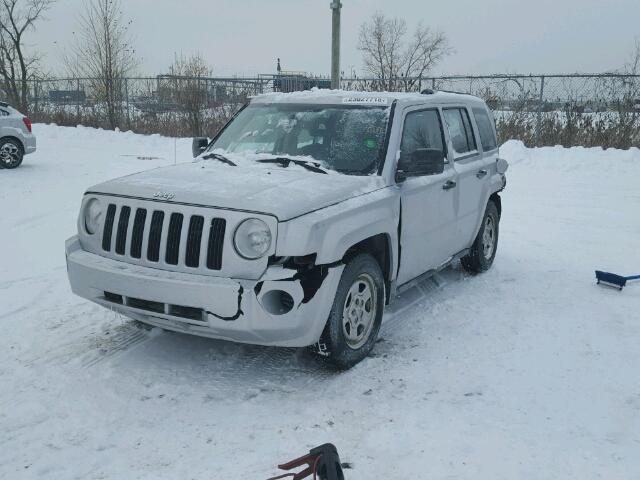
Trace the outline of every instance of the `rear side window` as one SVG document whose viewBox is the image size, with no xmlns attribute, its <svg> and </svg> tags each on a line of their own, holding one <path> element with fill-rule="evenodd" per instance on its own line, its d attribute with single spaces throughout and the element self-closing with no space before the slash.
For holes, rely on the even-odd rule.
<svg viewBox="0 0 640 480">
<path fill-rule="evenodd" d="M 9 116 L 9 112 L 2 109 L 0 109 L 0 117 L 3 116 Z"/>
<path fill-rule="evenodd" d="M 479 108 L 474 108 L 473 112 L 479 132 L 481 143 L 485 152 L 493 150 L 497 148 L 497 141 L 494 128 L 494 123 L 485 109 Z"/>
<path fill-rule="evenodd" d="M 401 158 L 410 157 L 417 149 L 435 149 L 445 152 L 443 134 L 440 117 L 437 110 L 426 110 L 411 112 L 406 114 L 401 143 Z"/>
<path fill-rule="evenodd" d="M 445 119 L 451 139 L 455 156 L 460 156 L 477 150 L 477 146 L 470 120 L 467 110 L 462 108 L 456 108 L 452 109 L 444 109 L 444 115 Z"/>
</svg>

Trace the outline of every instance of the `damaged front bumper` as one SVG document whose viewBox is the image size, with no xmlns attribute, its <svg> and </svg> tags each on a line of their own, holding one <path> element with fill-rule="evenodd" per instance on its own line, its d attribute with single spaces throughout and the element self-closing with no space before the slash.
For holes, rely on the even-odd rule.
<svg viewBox="0 0 640 480">
<path fill-rule="evenodd" d="M 309 346 L 317 342 L 327 321 L 344 265 L 340 264 L 311 269 L 308 274 L 278 266 L 269 267 L 260 280 L 234 279 L 167 271 L 124 263 L 87 252 L 82 248 L 76 235 L 66 242 L 67 269 L 72 291 L 78 295 L 131 318 L 166 329 L 208 337 L 253 344 L 293 347 Z"/>
</svg>

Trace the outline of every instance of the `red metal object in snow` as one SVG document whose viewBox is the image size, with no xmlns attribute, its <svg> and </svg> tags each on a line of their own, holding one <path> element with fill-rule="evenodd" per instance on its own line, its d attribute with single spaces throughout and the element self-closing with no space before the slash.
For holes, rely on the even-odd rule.
<svg viewBox="0 0 640 480">
<path fill-rule="evenodd" d="M 344 476 L 336 447 L 332 444 L 328 443 L 312 449 L 308 454 L 278 466 L 279 469 L 289 471 L 303 466 L 307 467 L 296 473 L 292 472 L 269 478 L 268 480 L 276 480 L 286 478 L 291 478 L 294 480 L 301 480 L 313 475 L 313 480 L 344 480 Z"/>
</svg>

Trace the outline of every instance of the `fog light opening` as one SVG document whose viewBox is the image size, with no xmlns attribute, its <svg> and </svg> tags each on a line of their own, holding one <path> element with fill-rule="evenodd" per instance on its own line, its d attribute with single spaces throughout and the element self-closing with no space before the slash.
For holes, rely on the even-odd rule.
<svg viewBox="0 0 640 480">
<path fill-rule="evenodd" d="M 294 299 L 288 292 L 280 290 L 271 290 L 263 295 L 260 301 L 265 311 L 273 315 L 283 315 L 288 313 L 294 308 Z"/>
</svg>

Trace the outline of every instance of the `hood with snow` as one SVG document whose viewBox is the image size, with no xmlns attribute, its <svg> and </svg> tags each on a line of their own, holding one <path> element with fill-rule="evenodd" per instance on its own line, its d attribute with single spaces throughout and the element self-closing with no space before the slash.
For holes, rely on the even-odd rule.
<svg viewBox="0 0 640 480">
<path fill-rule="evenodd" d="M 281 222 L 379 189 L 385 186 L 381 177 L 377 175 L 365 176 L 344 175 L 333 172 L 322 174 L 311 172 L 293 164 L 287 168 L 275 165 L 241 163 L 237 166 L 230 166 L 214 161 L 199 161 L 150 170 L 105 182 L 90 188 L 88 192 L 102 194 L 154 200 L 159 198 L 163 201 L 263 213 L 275 216 Z"/>
</svg>

